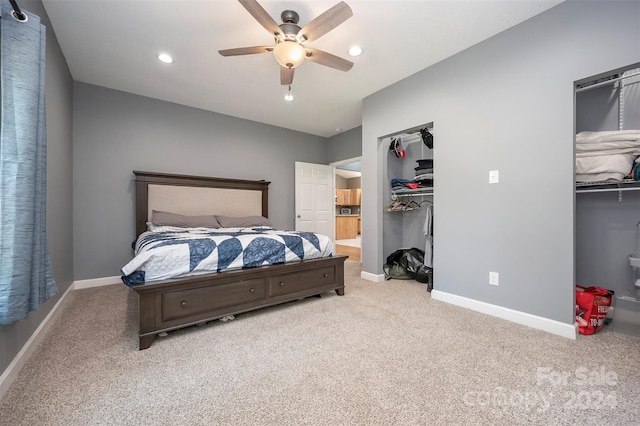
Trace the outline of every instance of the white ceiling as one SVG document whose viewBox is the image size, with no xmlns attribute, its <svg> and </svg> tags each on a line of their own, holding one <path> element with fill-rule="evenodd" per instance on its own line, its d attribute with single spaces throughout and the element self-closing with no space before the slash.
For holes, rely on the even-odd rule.
<svg viewBox="0 0 640 426">
<path fill-rule="evenodd" d="M 292 90 L 296 98 L 292 103 L 283 100 L 287 87 L 280 85 L 279 66 L 271 54 L 222 57 L 217 51 L 223 49 L 273 44 L 273 38 L 236 0 L 42 0 L 74 80 L 234 116 L 325 137 L 359 126 L 361 122 L 361 101 L 367 96 L 558 4 L 562 0 L 412 0 L 346 0 L 353 11 L 353 17 L 309 45 L 355 62 L 353 68 L 347 73 L 307 61 L 296 69 Z M 264 0 L 259 2 L 278 24 L 281 12 L 290 8 L 299 13 L 301 27 L 339 1 L 276 1 Z M 348 57 L 347 51 L 352 44 L 360 44 L 365 52 L 357 58 Z M 155 57 L 160 52 L 170 53 L 176 61 L 170 65 L 160 63 Z"/>
<path fill-rule="evenodd" d="M 361 172 L 357 171 L 342 169 L 336 168 L 335 170 L 335 174 L 344 178 L 347 179 L 353 178 L 361 176 Z"/>
</svg>

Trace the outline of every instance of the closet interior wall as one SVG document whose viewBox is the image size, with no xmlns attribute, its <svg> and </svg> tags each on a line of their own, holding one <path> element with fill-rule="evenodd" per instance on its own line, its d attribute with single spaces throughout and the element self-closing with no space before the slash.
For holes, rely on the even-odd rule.
<svg viewBox="0 0 640 426">
<path fill-rule="evenodd" d="M 385 210 L 383 217 L 383 251 L 385 258 L 397 249 L 414 247 L 424 250 L 426 242 L 424 230 L 427 202 L 433 202 L 433 195 L 426 196 L 422 195 L 409 198 L 423 206 L 419 209 L 403 212 L 389 212 Z M 385 185 L 384 199 L 388 202 L 392 201 L 391 178 L 413 179 L 415 175 L 415 169 L 418 165 L 417 159 L 433 159 L 433 150 L 428 148 L 422 141 L 420 134 L 417 130 L 409 130 L 408 133 L 403 133 L 384 138 L 382 142 L 388 148 L 392 138 L 401 138 L 406 154 L 404 158 L 397 158 L 392 151 L 387 151 L 384 181 Z M 434 132 L 434 147 L 438 142 Z M 432 123 L 426 127 L 432 128 Z M 434 214 L 434 224 L 436 219 Z"/>
<path fill-rule="evenodd" d="M 633 287 L 632 271 L 628 257 L 635 249 L 637 223 L 640 222 L 640 189 L 632 191 L 619 192 L 588 192 L 576 194 L 576 263 L 576 283 L 585 286 L 597 285 L 619 292 Z M 619 125 L 622 121 L 624 130 L 640 129 L 640 75 L 589 90 L 576 92 L 576 133 L 583 131 L 597 131 L 620 130 Z M 620 109 L 620 93 L 623 93 L 623 115 L 619 115 Z M 637 63 L 630 68 L 638 67 Z"/>
</svg>

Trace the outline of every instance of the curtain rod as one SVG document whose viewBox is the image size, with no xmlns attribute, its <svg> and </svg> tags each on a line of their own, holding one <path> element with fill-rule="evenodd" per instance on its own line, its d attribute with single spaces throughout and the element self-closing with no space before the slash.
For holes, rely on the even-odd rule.
<svg viewBox="0 0 640 426">
<path fill-rule="evenodd" d="M 27 15 L 23 12 L 22 11 L 15 0 L 9 0 L 10 3 L 13 9 L 13 14 L 12 14 L 18 21 L 23 22 L 27 21 L 28 19 Z"/>
</svg>

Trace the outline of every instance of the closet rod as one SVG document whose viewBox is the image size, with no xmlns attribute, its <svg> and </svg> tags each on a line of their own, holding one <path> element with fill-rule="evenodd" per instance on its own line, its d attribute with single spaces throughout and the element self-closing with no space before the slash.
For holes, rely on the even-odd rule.
<svg viewBox="0 0 640 426">
<path fill-rule="evenodd" d="M 412 143 L 417 141 L 421 141 L 423 140 L 420 134 L 415 134 L 408 137 L 400 137 L 400 141 L 401 140 L 403 144 L 407 144 Z"/>
<path fill-rule="evenodd" d="M 398 133 L 391 135 L 385 136 L 385 138 L 395 139 L 400 138 L 403 142 L 407 139 L 417 136 L 421 136 L 420 130 L 425 129 L 432 134 L 434 129 L 433 123 L 429 123 L 431 127 L 428 125 L 421 128 L 413 128 L 406 131 L 402 133 Z"/>
<path fill-rule="evenodd" d="M 588 86 L 577 89 L 576 88 L 576 93 L 597 88 L 602 86 L 607 85 L 620 80 L 640 75 L 640 72 L 636 72 L 636 73 L 625 76 L 618 77 L 614 79 L 609 80 L 598 83 Z"/>
<path fill-rule="evenodd" d="M 599 192 L 610 192 L 631 191 L 636 191 L 640 190 L 640 187 L 635 187 L 627 188 L 618 187 L 614 188 L 609 188 L 591 189 L 577 190 L 574 192 L 578 193 Z"/>
</svg>

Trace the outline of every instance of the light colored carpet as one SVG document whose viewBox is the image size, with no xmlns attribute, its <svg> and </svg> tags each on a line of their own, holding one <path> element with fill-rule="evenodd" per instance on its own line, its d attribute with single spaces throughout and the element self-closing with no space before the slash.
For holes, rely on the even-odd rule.
<svg viewBox="0 0 640 426">
<path fill-rule="evenodd" d="M 346 296 L 329 294 L 237 316 L 236 320 L 176 331 L 158 339 L 147 351 L 137 351 L 135 294 L 122 284 L 77 291 L 0 404 L 0 425 L 339 425 L 516 424 L 637 425 L 640 421 L 640 341 L 605 330 L 596 335 L 570 340 L 430 299 L 424 284 L 395 280 L 377 283 L 360 280 L 360 263 L 346 262 Z"/>
</svg>

